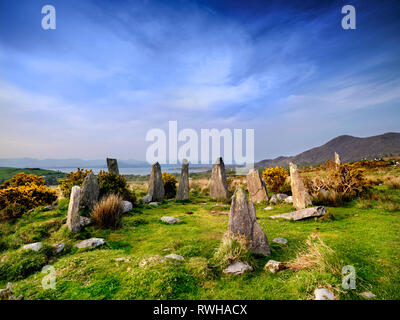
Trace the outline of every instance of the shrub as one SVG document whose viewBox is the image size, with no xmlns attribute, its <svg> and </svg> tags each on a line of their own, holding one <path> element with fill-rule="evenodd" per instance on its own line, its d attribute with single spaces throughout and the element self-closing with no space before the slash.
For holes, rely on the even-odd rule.
<svg viewBox="0 0 400 320">
<path fill-rule="evenodd" d="M 177 181 L 174 175 L 165 172 L 162 173 L 162 178 L 164 185 L 165 192 L 165 196 L 167 199 L 170 198 L 174 198 L 176 195 L 176 185 Z"/>
<path fill-rule="evenodd" d="M 92 218 L 96 223 L 98 225 L 102 228 L 109 228 L 116 229 L 120 224 L 122 213 L 122 208 L 121 204 L 122 198 L 118 195 L 110 194 L 95 205 L 92 214 Z"/>
<path fill-rule="evenodd" d="M 286 180 L 288 176 L 288 170 L 281 167 L 276 167 L 274 168 L 266 168 L 262 173 L 262 177 L 265 182 L 267 185 L 268 189 L 277 194 L 284 185 Z"/>
<path fill-rule="evenodd" d="M 11 179 L 5 182 L 5 183 L 0 189 L 0 219 L 10 219 L 17 218 L 24 214 L 27 211 L 38 206 L 53 203 L 57 198 L 57 193 L 56 191 L 46 187 L 43 178 L 33 175 L 27 175 L 24 173 L 19 173 Z"/>
<path fill-rule="evenodd" d="M 123 200 L 126 200 L 134 203 L 136 202 L 136 198 L 135 194 L 133 190 L 129 190 L 127 185 L 127 181 L 124 175 L 117 175 L 101 170 L 98 175 L 98 179 L 100 190 L 100 197 L 104 197 L 113 194 L 121 196 Z"/>
<path fill-rule="evenodd" d="M 246 262 L 250 262 L 251 260 L 250 244 L 248 239 L 242 235 L 237 235 L 230 232 L 226 232 L 223 236 L 220 247 L 216 251 L 212 259 L 213 263 L 221 268 L 225 268 L 234 262 L 239 261 Z"/>
<path fill-rule="evenodd" d="M 70 197 L 71 190 L 73 186 L 80 186 L 82 185 L 85 178 L 88 173 L 92 172 L 92 170 L 85 170 L 78 167 L 76 172 L 71 172 L 67 174 L 65 179 L 61 179 L 60 182 L 60 188 L 64 197 L 69 199 Z"/>
</svg>

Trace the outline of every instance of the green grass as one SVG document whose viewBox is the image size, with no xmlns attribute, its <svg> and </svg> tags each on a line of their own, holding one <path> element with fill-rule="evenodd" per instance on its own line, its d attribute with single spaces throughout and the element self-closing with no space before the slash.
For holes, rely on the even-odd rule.
<svg viewBox="0 0 400 320">
<path fill-rule="evenodd" d="M 57 185 L 58 183 L 58 179 L 65 178 L 65 173 L 64 173 L 57 171 L 48 170 L 36 168 L 27 168 L 23 169 L 15 168 L 4 167 L 0 167 L 0 184 L 1 184 L 5 181 L 11 179 L 15 174 L 23 172 L 27 174 L 33 174 L 39 176 L 44 176 L 45 181 L 47 185 Z"/>
<path fill-rule="evenodd" d="M 221 238 L 227 230 L 228 216 L 210 214 L 214 202 L 205 197 L 197 196 L 187 203 L 178 203 L 174 201 L 166 201 L 158 207 L 143 206 L 123 217 L 121 229 L 115 230 L 103 230 L 90 226 L 81 234 L 71 235 L 63 224 L 67 211 L 68 200 L 62 200 L 56 209 L 48 211 L 39 208 L 21 218 L 15 223 L 0 223 L 0 262 L 3 266 L 0 272 L 0 288 L 4 288 L 7 282 L 12 278 L 15 295 L 23 295 L 25 299 L 295 299 L 311 299 L 315 288 L 322 286 L 331 288 L 340 299 L 362 299 L 358 294 L 364 291 L 371 291 L 380 299 L 400 299 L 400 210 L 395 210 L 400 200 L 399 191 L 378 185 L 373 191 L 379 195 L 373 200 L 367 199 L 355 200 L 344 207 L 326 208 L 335 218 L 331 221 L 315 220 L 299 221 L 273 220 L 268 216 L 291 211 L 290 204 L 273 205 L 274 209 L 269 211 L 263 209 L 267 204 L 256 205 L 258 221 L 270 241 L 272 257 L 253 256 L 251 260 L 254 272 L 242 275 L 228 275 L 211 266 L 212 259 L 221 242 Z M 293 261 L 304 248 L 305 242 L 311 233 L 317 233 L 326 244 L 334 250 L 335 261 L 339 261 L 341 266 L 353 265 L 357 271 L 356 290 L 347 291 L 341 288 L 341 275 L 333 274 L 328 270 L 284 270 L 274 274 L 264 271 L 263 267 L 269 259 L 286 262 Z M 21 258 L 21 244 L 42 240 L 48 247 L 61 241 L 67 244 L 66 252 L 57 257 L 39 254 Z M 39 271 L 44 263 L 51 264 L 56 270 L 56 290 L 44 290 L 41 285 L 44 274 Z M 171 253 L 179 254 L 185 257 L 185 262 L 152 263 L 143 268 L 138 265 L 143 259 L 153 256 L 164 256 Z M 92 250 L 78 250 L 72 246 L 83 238 L 100 237 L 107 239 L 105 246 Z M 164 215 L 178 217 L 183 222 L 173 225 L 164 224 L 159 220 Z M 274 237 L 283 237 L 289 240 L 287 246 L 271 243 Z M 383 194 L 392 205 L 384 205 Z M 192 210 L 192 215 L 184 214 Z M 118 262 L 116 258 L 126 258 Z"/>
</svg>

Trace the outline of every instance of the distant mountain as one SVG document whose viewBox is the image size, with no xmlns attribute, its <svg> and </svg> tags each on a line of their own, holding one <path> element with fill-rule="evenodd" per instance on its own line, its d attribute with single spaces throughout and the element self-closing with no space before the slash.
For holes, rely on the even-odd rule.
<svg viewBox="0 0 400 320">
<path fill-rule="evenodd" d="M 0 159 L 0 167 L 28 168 L 74 168 L 78 167 L 85 168 L 107 168 L 106 159 L 100 160 L 93 160 L 71 159 L 41 159 L 41 160 L 33 158 L 15 158 L 13 159 Z M 150 166 L 147 162 L 131 159 L 126 160 L 118 160 L 119 167 L 124 168 L 133 168 L 143 166 Z"/>
<path fill-rule="evenodd" d="M 369 159 L 386 156 L 400 154 L 400 133 L 385 133 L 385 134 L 364 138 L 360 138 L 347 135 L 338 136 L 321 146 L 306 151 L 295 156 L 287 157 L 282 156 L 274 159 L 268 159 L 260 161 L 255 164 L 256 167 L 271 167 L 278 166 L 287 167 L 290 161 L 300 165 L 313 165 L 323 163 L 329 159 L 334 159 L 334 152 L 337 152 L 340 156 L 342 162 L 348 162 L 360 160 L 365 158 Z"/>
</svg>

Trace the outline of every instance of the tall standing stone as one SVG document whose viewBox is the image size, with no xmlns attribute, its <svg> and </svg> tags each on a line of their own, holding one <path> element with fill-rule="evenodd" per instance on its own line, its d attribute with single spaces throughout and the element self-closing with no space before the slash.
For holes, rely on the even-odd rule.
<svg viewBox="0 0 400 320">
<path fill-rule="evenodd" d="M 80 206 L 92 210 L 97 202 L 98 202 L 100 189 L 99 184 L 97 178 L 93 173 L 94 172 L 89 172 L 85 178 L 81 189 L 81 195 Z"/>
<path fill-rule="evenodd" d="M 291 188 L 292 192 L 293 204 L 294 208 L 297 210 L 305 209 L 308 206 L 312 204 L 310 197 L 308 193 L 305 188 L 303 181 L 299 172 L 296 165 L 290 162 L 289 166 L 290 166 Z"/>
<path fill-rule="evenodd" d="M 106 160 L 107 162 L 108 172 L 117 175 L 119 175 L 119 170 L 118 166 L 117 159 L 115 159 L 107 158 Z"/>
<path fill-rule="evenodd" d="M 264 201 L 268 201 L 269 199 L 267 191 L 266 186 L 259 173 L 258 170 L 256 170 L 252 169 L 247 175 L 246 177 L 247 181 L 247 186 L 249 194 L 250 200 L 254 203 L 258 203 Z"/>
<path fill-rule="evenodd" d="M 334 159 L 336 166 L 340 166 L 341 164 L 341 162 L 339 154 L 335 152 L 334 154 L 335 158 L 335 161 Z"/>
<path fill-rule="evenodd" d="M 164 198 L 165 193 L 164 186 L 162 178 L 161 167 L 160 165 L 157 161 L 152 167 L 152 169 L 149 181 L 149 186 L 148 193 L 146 197 L 146 202 L 162 202 Z"/>
<path fill-rule="evenodd" d="M 178 188 L 176 198 L 176 200 L 185 200 L 189 199 L 189 164 L 187 159 L 184 159 L 182 162 L 181 176 L 180 176 Z"/>
<path fill-rule="evenodd" d="M 269 244 L 266 236 L 256 220 L 256 211 L 253 203 L 248 201 L 246 194 L 241 187 L 238 187 L 233 195 L 231 205 L 229 217 L 228 228 L 229 231 L 235 234 L 240 234 L 246 236 L 251 242 L 251 252 L 266 255 L 271 255 Z"/>
<path fill-rule="evenodd" d="M 214 164 L 212 168 L 212 172 L 210 184 L 210 197 L 213 199 L 228 199 L 229 197 L 229 192 L 228 187 L 226 182 L 226 178 L 224 162 L 223 163 L 222 157 L 219 157 Z"/>
<path fill-rule="evenodd" d="M 80 204 L 81 192 L 81 188 L 78 186 L 73 186 L 71 192 L 68 210 L 67 221 L 67 225 L 70 231 L 74 233 L 75 233 L 79 232 L 81 227 L 80 224 L 80 217 L 79 212 Z"/>
</svg>

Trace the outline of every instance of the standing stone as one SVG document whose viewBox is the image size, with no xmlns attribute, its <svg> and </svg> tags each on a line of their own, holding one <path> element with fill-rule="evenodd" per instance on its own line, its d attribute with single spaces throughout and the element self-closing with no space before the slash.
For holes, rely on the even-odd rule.
<svg viewBox="0 0 400 320">
<path fill-rule="evenodd" d="M 212 168 L 212 172 L 210 184 L 210 195 L 211 199 L 228 199 L 229 197 L 229 192 L 228 187 L 226 182 L 226 178 L 224 162 L 223 163 L 222 157 L 219 157 L 216 161 Z"/>
<path fill-rule="evenodd" d="M 145 198 L 147 203 L 152 202 L 163 202 L 165 193 L 160 164 L 157 161 L 152 167 L 152 169 L 149 181 L 149 187 L 147 196 Z"/>
<path fill-rule="evenodd" d="M 339 166 L 341 165 L 341 162 L 339 154 L 335 152 L 334 154 L 335 158 L 335 160 L 334 160 L 336 165 Z"/>
<path fill-rule="evenodd" d="M 268 201 L 269 199 L 267 191 L 266 186 L 259 173 L 257 170 L 252 169 L 246 176 L 247 180 L 247 186 L 249 194 L 250 200 L 251 201 L 257 203 L 264 201 Z"/>
<path fill-rule="evenodd" d="M 238 187 L 236 190 L 232 200 L 229 217 L 228 228 L 229 231 L 235 234 L 240 234 L 246 236 L 251 242 L 251 252 L 267 255 L 270 255 L 270 247 L 266 236 L 256 220 L 256 211 L 253 203 L 248 201 L 247 197 L 242 188 Z"/>
<path fill-rule="evenodd" d="M 119 175 L 119 171 L 118 166 L 117 159 L 115 159 L 107 158 L 106 161 L 107 161 L 107 165 L 109 173 L 116 174 L 114 175 Z"/>
<path fill-rule="evenodd" d="M 68 210 L 67 221 L 67 225 L 70 231 L 74 233 L 75 233 L 79 232 L 81 227 L 80 222 L 80 217 L 79 212 L 81 193 L 81 188 L 78 186 L 73 186 L 71 192 Z"/>
<path fill-rule="evenodd" d="M 98 202 L 100 189 L 99 188 L 99 184 L 97 178 L 93 173 L 94 172 L 89 172 L 85 178 L 83 184 L 82 183 L 81 196 L 80 205 L 92 211 L 96 203 Z"/>
<path fill-rule="evenodd" d="M 185 200 L 189 199 L 189 164 L 187 159 L 184 159 L 182 163 L 181 175 L 180 177 L 176 198 L 176 200 Z"/>
<path fill-rule="evenodd" d="M 290 166 L 291 188 L 292 192 L 293 204 L 294 208 L 297 210 L 305 209 L 307 206 L 312 204 L 310 197 L 307 191 L 306 190 L 302 179 L 296 165 L 290 162 L 289 166 Z"/>
</svg>

